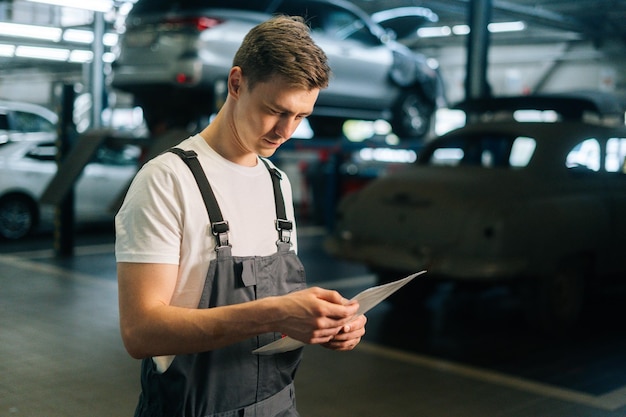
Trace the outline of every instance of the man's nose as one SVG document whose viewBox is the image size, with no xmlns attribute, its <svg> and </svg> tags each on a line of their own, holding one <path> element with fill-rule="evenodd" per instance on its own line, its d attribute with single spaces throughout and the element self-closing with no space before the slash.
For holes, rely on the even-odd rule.
<svg viewBox="0 0 626 417">
<path fill-rule="evenodd" d="M 289 117 L 290 118 L 284 118 L 280 120 L 277 124 L 275 128 L 275 133 L 285 139 L 289 139 L 293 134 L 300 123 L 300 119 L 293 118 Z"/>
</svg>

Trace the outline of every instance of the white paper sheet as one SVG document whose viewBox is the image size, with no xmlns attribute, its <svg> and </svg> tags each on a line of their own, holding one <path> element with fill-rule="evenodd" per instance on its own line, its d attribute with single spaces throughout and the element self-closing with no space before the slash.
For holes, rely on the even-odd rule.
<svg viewBox="0 0 626 417">
<path fill-rule="evenodd" d="M 357 300 L 359 303 L 358 315 L 364 314 L 392 294 L 408 283 L 416 277 L 426 272 L 426 270 L 413 274 L 401 279 L 385 284 L 368 288 L 355 296 L 352 300 Z M 306 344 L 287 336 L 254 350 L 252 353 L 266 355 L 290 351 L 305 345 Z"/>
</svg>

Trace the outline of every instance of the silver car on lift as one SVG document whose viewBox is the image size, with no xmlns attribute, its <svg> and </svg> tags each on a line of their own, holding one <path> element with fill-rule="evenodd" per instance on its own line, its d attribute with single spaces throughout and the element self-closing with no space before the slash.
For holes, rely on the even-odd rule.
<svg viewBox="0 0 626 417">
<path fill-rule="evenodd" d="M 225 96 L 225 81 L 235 53 L 245 35 L 252 27 L 276 14 L 300 15 L 306 17 L 315 40 L 327 53 L 333 74 L 329 88 L 322 92 L 309 122 L 318 136 L 339 136 L 345 119 L 377 120 L 384 119 L 390 122 L 396 135 L 405 138 L 420 138 L 428 133 L 434 111 L 445 102 L 442 80 L 433 61 L 394 40 L 394 35 L 353 4 L 343 0 L 177 0 L 138 0 L 125 20 L 112 69 L 111 82 L 113 87 L 133 94 L 136 104 L 142 107 L 149 129 L 154 130 L 159 124 L 168 127 L 185 127 L 202 117 L 214 113 Z M 425 20 L 435 14 L 422 14 Z"/>
</svg>

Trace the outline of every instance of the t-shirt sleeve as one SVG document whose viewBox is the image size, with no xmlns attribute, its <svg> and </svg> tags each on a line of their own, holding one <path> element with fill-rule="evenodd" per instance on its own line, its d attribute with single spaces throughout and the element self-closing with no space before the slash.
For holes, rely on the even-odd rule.
<svg viewBox="0 0 626 417">
<path fill-rule="evenodd" d="M 180 184 L 172 169 L 159 160 L 153 160 L 144 165 L 133 180 L 121 208 L 115 216 L 116 239 L 115 248 L 117 262 L 153 263 L 179 264 L 182 229 L 182 210 L 180 202 Z"/>
</svg>

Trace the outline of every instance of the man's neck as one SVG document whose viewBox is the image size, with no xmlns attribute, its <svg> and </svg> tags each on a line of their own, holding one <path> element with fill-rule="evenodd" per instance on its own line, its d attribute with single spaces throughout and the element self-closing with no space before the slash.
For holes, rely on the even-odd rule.
<svg viewBox="0 0 626 417">
<path fill-rule="evenodd" d="M 244 151 L 238 146 L 238 142 L 234 136 L 233 131 L 229 126 L 224 116 L 220 111 L 216 116 L 212 122 L 200 132 L 200 135 L 212 149 L 225 159 L 239 165 L 248 166 L 255 166 L 258 162 L 257 155 L 253 153 Z"/>
</svg>

